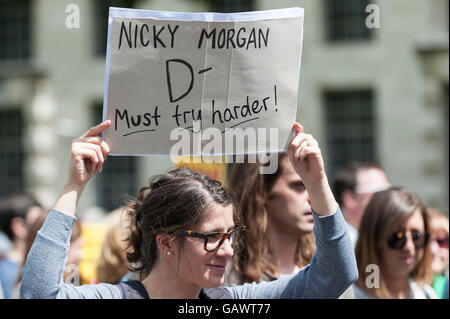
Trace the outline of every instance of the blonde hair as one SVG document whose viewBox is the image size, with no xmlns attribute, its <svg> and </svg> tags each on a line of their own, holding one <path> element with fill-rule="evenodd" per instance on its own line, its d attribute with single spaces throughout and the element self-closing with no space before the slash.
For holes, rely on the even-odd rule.
<svg viewBox="0 0 450 319">
<path fill-rule="evenodd" d="M 445 232 L 446 236 L 449 237 L 449 220 L 447 216 L 442 213 L 442 212 L 435 208 L 427 208 L 427 211 L 429 215 L 430 220 L 431 238 L 431 242 L 436 239 L 435 238 L 436 232 L 441 232 L 441 231 Z M 434 279 L 434 277 L 430 278 L 429 279 L 428 284 L 432 286 Z M 440 274 L 441 274 L 445 273 L 445 269 L 448 269 L 448 258 L 446 262 L 446 266 L 444 269 Z M 435 273 L 433 274 L 439 274 L 439 272 Z M 433 272 L 436 271 L 435 269 Z"/>
<path fill-rule="evenodd" d="M 96 278 L 99 283 L 109 283 L 113 284 L 118 283 L 123 276 L 127 274 L 129 265 L 126 255 L 128 244 L 127 238 L 128 234 L 129 223 L 127 220 L 127 216 L 125 207 L 121 207 L 110 213 L 108 217 L 109 230 L 107 232 L 104 241 L 102 245 L 100 257 L 97 263 L 96 270 Z"/>
<path fill-rule="evenodd" d="M 234 164 L 232 169 L 229 183 L 231 188 L 235 194 L 241 211 L 240 219 L 243 224 L 248 226 L 248 231 L 243 234 L 243 247 L 235 256 L 233 262 L 233 269 L 235 273 L 230 278 L 239 277 L 238 283 L 260 281 L 264 277 L 265 273 L 273 274 L 277 274 L 278 268 L 276 264 L 272 253 L 269 248 L 268 240 L 266 233 L 268 222 L 268 215 L 266 207 L 258 198 L 267 195 L 277 180 L 282 175 L 283 167 L 282 162 L 286 165 L 290 165 L 286 152 L 278 155 L 278 170 L 273 174 L 260 174 L 259 169 L 264 164 L 258 163 L 249 163 L 246 157 L 243 163 L 238 163 Z M 309 264 L 315 252 L 315 241 L 313 233 L 302 236 L 297 242 L 297 252 L 295 256 L 295 263 L 300 267 Z"/>
<path fill-rule="evenodd" d="M 449 234 L 449 220 L 447 216 L 446 216 L 441 212 L 437 209 L 433 208 L 427 208 L 427 209 L 430 219 L 431 232 L 433 233 L 435 231 L 440 230 L 444 230 L 448 236 Z"/>
<path fill-rule="evenodd" d="M 355 253 L 358 269 L 359 277 L 356 283 L 361 289 L 365 290 L 365 283 L 367 278 L 366 267 L 371 264 L 381 265 L 382 256 L 381 248 L 390 234 L 394 231 L 396 227 L 409 218 L 419 209 L 424 221 L 424 229 L 427 236 L 430 234 L 430 230 L 428 214 L 426 208 L 417 196 L 400 187 L 392 187 L 387 190 L 375 193 L 366 208 L 360 225 L 358 242 L 356 244 Z M 421 259 L 409 275 L 411 279 L 421 286 L 427 282 L 432 275 L 431 268 L 431 259 L 430 242 L 429 240 L 424 248 L 424 253 Z M 378 298 L 391 298 L 384 279 L 382 270 L 380 273 L 380 287 L 369 290 Z"/>
</svg>

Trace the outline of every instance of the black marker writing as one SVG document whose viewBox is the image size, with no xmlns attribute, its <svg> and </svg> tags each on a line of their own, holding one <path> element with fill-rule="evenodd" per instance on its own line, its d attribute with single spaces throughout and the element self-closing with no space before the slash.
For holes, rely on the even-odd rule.
<svg viewBox="0 0 450 319">
<path fill-rule="evenodd" d="M 127 109 L 120 110 L 119 108 L 115 108 L 115 130 L 118 131 L 118 126 L 124 121 L 126 125 L 126 129 L 139 128 L 143 126 L 148 127 L 152 126 L 156 127 L 159 125 L 159 121 L 158 121 L 161 116 L 158 112 L 158 106 L 155 106 L 154 113 L 148 112 L 143 114 L 133 115 L 135 116 L 129 114 Z M 129 133 L 122 136 L 130 135 Z M 149 130 L 144 130 L 147 131 Z"/>
<path fill-rule="evenodd" d="M 229 129 L 233 128 L 240 125 L 251 121 L 257 120 L 260 118 L 258 117 L 250 119 L 249 119 L 236 124 L 226 128 L 224 131 L 221 132 L 224 133 Z"/>
<path fill-rule="evenodd" d="M 201 121 L 202 117 L 201 116 L 201 109 L 191 109 L 187 111 L 183 111 L 182 114 L 179 110 L 179 106 L 177 103 L 174 115 L 171 117 L 175 118 L 177 126 L 181 126 L 179 118 L 182 117 L 183 119 L 183 125 L 184 125 L 189 122 L 194 121 Z M 197 111 L 197 115 L 196 116 L 195 111 Z"/>
<path fill-rule="evenodd" d="M 180 100 L 189 94 L 193 87 L 194 81 L 194 75 L 192 66 L 187 62 L 181 59 L 172 59 L 166 61 L 166 76 L 169 95 L 170 101 L 172 103 Z M 173 90 L 172 85 L 170 68 L 170 64 L 174 64 L 172 63 L 176 63 L 183 64 L 189 70 L 190 74 L 190 82 L 187 90 L 182 94 L 176 98 L 174 98 Z"/>
<path fill-rule="evenodd" d="M 170 47 L 173 48 L 175 41 L 175 34 L 179 27 L 179 25 L 172 26 L 169 24 L 162 26 L 152 25 L 150 29 L 149 24 L 143 23 L 135 23 L 131 21 L 127 23 L 122 20 L 120 27 L 118 47 L 119 51 L 121 49 L 123 42 L 127 48 L 148 47 L 151 43 L 154 48 L 166 48 L 170 42 Z"/>
<path fill-rule="evenodd" d="M 202 29 L 199 39 L 198 46 L 199 49 L 203 47 L 203 43 L 206 43 L 209 39 L 211 42 L 211 48 L 216 49 L 245 48 L 247 51 L 249 48 L 260 49 L 268 46 L 270 28 L 264 30 L 260 28 L 251 28 L 249 32 L 243 26 L 236 31 L 235 29 L 225 29 L 223 28 L 218 30 L 215 28 L 208 32 L 206 29 Z"/>
<path fill-rule="evenodd" d="M 242 105 L 238 105 L 222 109 L 216 109 L 215 102 L 214 100 L 211 101 L 212 113 L 212 123 L 213 125 L 219 122 L 222 123 L 227 122 L 254 115 L 259 113 L 264 110 L 265 111 L 269 110 L 268 109 L 266 101 L 271 97 L 266 97 L 260 101 L 256 99 L 250 103 L 249 97 L 247 95 L 246 99 L 246 103 Z"/>
</svg>

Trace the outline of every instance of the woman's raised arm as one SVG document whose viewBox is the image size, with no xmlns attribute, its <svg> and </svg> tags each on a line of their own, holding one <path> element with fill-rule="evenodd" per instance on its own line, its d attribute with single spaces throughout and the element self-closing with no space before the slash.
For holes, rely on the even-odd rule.
<svg viewBox="0 0 450 319">
<path fill-rule="evenodd" d="M 54 208 L 59 211 L 71 216 L 75 216 L 76 207 L 82 193 L 87 183 L 97 172 L 101 171 L 104 163 L 110 151 L 108 144 L 98 135 L 111 125 L 111 121 L 107 120 L 93 127 L 80 137 L 72 141 L 71 152 L 68 173 L 68 177 L 62 191 L 55 204 Z"/>
</svg>

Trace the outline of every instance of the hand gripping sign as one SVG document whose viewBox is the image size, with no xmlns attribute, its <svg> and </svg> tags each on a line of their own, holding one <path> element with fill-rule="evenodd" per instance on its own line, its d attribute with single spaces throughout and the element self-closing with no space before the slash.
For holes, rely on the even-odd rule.
<svg viewBox="0 0 450 319">
<path fill-rule="evenodd" d="M 143 155 L 174 154 L 182 156 L 254 153 L 284 150 L 289 140 L 292 126 L 296 117 L 303 30 L 303 9 L 298 8 L 231 14 L 205 13 L 180 13 L 116 8 L 110 8 L 109 18 L 105 89 L 103 119 L 111 119 L 112 124 L 103 135 L 110 146 L 112 155 Z"/>
</svg>

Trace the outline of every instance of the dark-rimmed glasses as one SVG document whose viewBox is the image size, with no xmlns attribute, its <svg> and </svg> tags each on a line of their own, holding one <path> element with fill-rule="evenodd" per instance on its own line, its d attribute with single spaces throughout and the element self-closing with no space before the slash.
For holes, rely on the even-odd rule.
<svg viewBox="0 0 450 319">
<path fill-rule="evenodd" d="M 407 234 L 404 232 L 399 231 L 392 234 L 388 239 L 388 247 L 392 249 L 396 249 L 401 250 L 405 246 L 407 239 Z M 416 249 L 420 248 L 424 248 L 428 240 L 429 235 L 425 233 L 421 232 L 417 230 L 412 230 L 410 235 Z"/>
<path fill-rule="evenodd" d="M 230 240 L 230 243 L 233 248 L 237 246 L 241 238 L 241 234 L 246 230 L 246 226 L 236 225 L 227 232 L 213 232 L 205 234 L 200 233 L 189 230 L 176 232 L 180 235 L 188 237 L 193 237 L 200 238 L 204 240 L 204 249 L 208 252 L 214 252 L 219 249 L 219 248 L 223 243 L 226 239 Z"/>
</svg>

